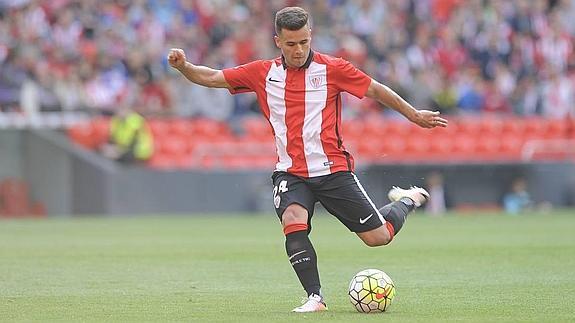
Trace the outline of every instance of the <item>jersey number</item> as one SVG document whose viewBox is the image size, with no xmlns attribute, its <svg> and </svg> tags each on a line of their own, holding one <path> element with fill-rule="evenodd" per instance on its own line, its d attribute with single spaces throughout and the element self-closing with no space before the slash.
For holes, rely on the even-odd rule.
<svg viewBox="0 0 575 323">
<path fill-rule="evenodd" d="M 281 197 L 277 194 L 279 193 L 283 193 L 288 191 L 287 184 L 287 180 L 282 180 L 279 184 L 279 185 L 274 186 L 273 192 L 273 196 L 274 206 L 277 208 L 279 208 Z"/>
</svg>

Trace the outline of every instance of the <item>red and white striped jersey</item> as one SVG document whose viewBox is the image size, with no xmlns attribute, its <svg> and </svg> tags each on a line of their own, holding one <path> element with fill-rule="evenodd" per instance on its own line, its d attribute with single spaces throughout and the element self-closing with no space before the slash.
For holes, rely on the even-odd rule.
<svg viewBox="0 0 575 323">
<path fill-rule="evenodd" d="M 285 171 L 301 177 L 315 177 L 342 171 L 353 171 L 354 165 L 353 158 L 344 148 L 341 133 L 341 102 L 340 93 L 346 91 L 359 98 L 364 97 L 372 79 L 346 60 L 311 51 L 306 63 L 300 68 L 287 68 L 282 56 L 272 60 L 260 60 L 232 68 L 223 70 L 224 76 L 231 88 L 230 93 L 255 92 L 261 110 L 270 123 L 273 129 L 278 157 L 275 171 Z"/>
</svg>

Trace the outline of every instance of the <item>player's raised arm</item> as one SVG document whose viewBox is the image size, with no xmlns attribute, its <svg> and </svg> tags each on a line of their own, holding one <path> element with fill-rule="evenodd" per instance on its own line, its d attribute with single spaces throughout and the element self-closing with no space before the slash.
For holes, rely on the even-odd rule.
<svg viewBox="0 0 575 323">
<path fill-rule="evenodd" d="M 366 96 L 374 99 L 388 107 L 389 107 L 399 112 L 412 122 L 424 128 L 447 127 L 448 123 L 446 119 L 440 117 L 440 111 L 418 110 L 416 109 L 390 88 L 373 79 L 367 91 Z"/>
<path fill-rule="evenodd" d="M 207 87 L 214 88 L 230 88 L 230 86 L 227 82 L 222 71 L 203 66 L 195 65 L 187 61 L 183 49 L 171 48 L 167 56 L 167 59 L 170 65 L 184 75 L 189 80 L 194 83 Z"/>
</svg>

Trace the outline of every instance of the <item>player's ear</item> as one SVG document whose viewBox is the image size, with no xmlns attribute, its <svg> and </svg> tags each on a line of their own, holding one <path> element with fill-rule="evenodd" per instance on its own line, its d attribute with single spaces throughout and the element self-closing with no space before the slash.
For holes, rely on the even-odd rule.
<svg viewBox="0 0 575 323">
<path fill-rule="evenodd" d="M 275 34 L 274 39 L 275 43 L 278 48 L 281 48 L 280 43 L 280 38 L 276 35 Z"/>
</svg>

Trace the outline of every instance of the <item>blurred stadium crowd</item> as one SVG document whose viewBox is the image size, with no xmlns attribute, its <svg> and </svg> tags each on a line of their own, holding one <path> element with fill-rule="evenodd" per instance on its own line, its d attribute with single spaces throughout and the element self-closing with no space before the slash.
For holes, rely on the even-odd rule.
<svg viewBox="0 0 575 323">
<path fill-rule="evenodd" d="M 313 16 L 313 49 L 346 58 L 368 73 L 394 89 L 417 107 L 436 108 L 448 114 L 480 114 L 537 115 L 552 118 L 562 118 L 575 115 L 575 57 L 573 43 L 575 36 L 575 0 L 346 0 L 303 1 L 275 0 L 132 0 L 1 0 L 0 5 L 0 106 L 1 112 L 20 111 L 29 115 L 44 111 L 90 111 L 95 114 L 112 113 L 120 106 L 128 105 L 149 116 L 200 116 L 221 120 L 228 120 L 257 111 L 254 95 L 230 96 L 226 90 L 213 90 L 191 85 L 170 69 L 165 60 L 166 51 L 172 47 L 185 48 L 189 61 L 217 68 L 229 67 L 256 59 L 276 57 L 279 53 L 273 42 L 273 18 L 275 11 L 289 4 L 306 7 Z M 361 118 L 381 112 L 370 99 L 361 101 L 347 96 L 346 118 Z"/>
</svg>

